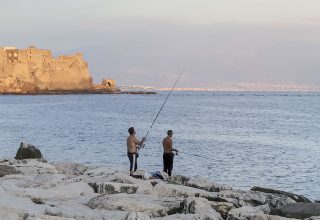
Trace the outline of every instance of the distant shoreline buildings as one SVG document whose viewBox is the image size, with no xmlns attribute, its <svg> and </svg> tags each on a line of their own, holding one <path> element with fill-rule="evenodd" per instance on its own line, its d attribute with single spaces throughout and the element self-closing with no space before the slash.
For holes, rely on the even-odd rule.
<svg viewBox="0 0 320 220">
<path fill-rule="evenodd" d="M 273 84 L 255 84 L 223 84 L 217 85 L 207 88 L 194 88 L 190 87 L 190 88 L 186 87 L 182 88 L 174 88 L 173 91 L 181 91 L 204 92 L 319 92 L 320 88 L 315 87 L 311 87 L 299 85 Z M 124 92 L 128 91 L 133 92 L 152 92 L 165 91 L 169 91 L 173 88 L 163 87 L 159 88 L 155 87 L 145 86 L 119 86 L 119 89 Z"/>
</svg>

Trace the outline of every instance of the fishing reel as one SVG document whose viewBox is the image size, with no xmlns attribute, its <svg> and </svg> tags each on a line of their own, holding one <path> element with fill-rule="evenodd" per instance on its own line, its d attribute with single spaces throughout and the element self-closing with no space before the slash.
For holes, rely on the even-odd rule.
<svg viewBox="0 0 320 220">
<path fill-rule="evenodd" d="M 145 147 L 146 143 L 146 136 L 142 139 L 144 139 L 144 141 L 141 147 L 139 148 L 143 149 Z"/>
</svg>

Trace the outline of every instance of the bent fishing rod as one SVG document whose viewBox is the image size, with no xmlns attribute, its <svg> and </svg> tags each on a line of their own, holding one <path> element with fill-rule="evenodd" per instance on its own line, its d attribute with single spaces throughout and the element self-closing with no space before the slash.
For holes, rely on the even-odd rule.
<svg viewBox="0 0 320 220">
<path fill-rule="evenodd" d="M 152 123 L 148 130 L 146 136 L 145 134 L 145 139 L 146 139 L 150 132 L 150 131 L 152 128 L 154 124 L 161 112 L 163 108 L 166 103 L 172 92 L 179 80 L 184 70 L 184 66 L 183 69 L 181 71 L 174 84 L 170 91 L 161 107 Z M 144 148 L 145 144 L 143 144 L 141 148 Z"/>
</svg>

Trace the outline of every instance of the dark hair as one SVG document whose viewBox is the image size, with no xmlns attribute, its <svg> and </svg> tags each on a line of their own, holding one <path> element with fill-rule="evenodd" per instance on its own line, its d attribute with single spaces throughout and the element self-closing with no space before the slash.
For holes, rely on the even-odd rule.
<svg viewBox="0 0 320 220">
<path fill-rule="evenodd" d="M 130 127 L 128 130 L 128 131 L 130 135 L 134 134 L 134 127 Z"/>
<path fill-rule="evenodd" d="M 168 130 L 167 133 L 167 135 L 172 135 L 173 133 L 173 131 L 172 130 Z"/>
</svg>

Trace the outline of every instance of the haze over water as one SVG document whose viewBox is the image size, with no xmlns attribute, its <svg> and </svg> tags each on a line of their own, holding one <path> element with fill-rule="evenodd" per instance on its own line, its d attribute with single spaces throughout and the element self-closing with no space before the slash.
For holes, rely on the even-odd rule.
<svg viewBox="0 0 320 220">
<path fill-rule="evenodd" d="M 230 185 L 236 188 L 248 189 L 255 185 L 275 188 L 305 195 L 313 199 L 319 199 L 320 166 L 318 162 L 320 155 L 319 138 L 320 118 L 320 92 L 174 92 L 169 99 L 149 135 L 147 145 L 140 153 L 138 164 L 139 168 L 149 171 L 162 170 L 162 149 L 161 142 L 168 129 L 174 130 L 174 147 L 178 148 L 182 153 L 174 159 L 174 173 L 190 176 L 205 176 L 220 183 Z M 128 127 L 133 126 L 137 129 L 137 136 L 141 138 L 145 135 L 168 93 L 161 92 L 156 95 L 72 95 L 50 96 L 0 96 L 0 141 L 1 157 L 14 157 L 21 141 L 37 145 L 49 162 L 65 160 L 89 164 L 102 164 L 117 168 L 128 169 L 128 159 L 126 155 L 126 140 Z"/>
</svg>

